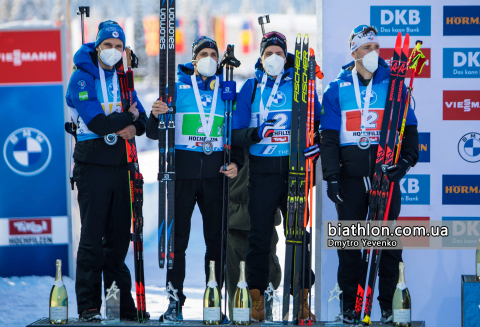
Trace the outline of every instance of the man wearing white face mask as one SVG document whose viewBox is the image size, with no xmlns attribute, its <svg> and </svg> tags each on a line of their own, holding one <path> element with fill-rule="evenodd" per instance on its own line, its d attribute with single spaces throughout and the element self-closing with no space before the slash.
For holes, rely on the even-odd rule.
<svg viewBox="0 0 480 327">
<path fill-rule="evenodd" d="M 252 298 L 252 319 L 259 321 L 264 320 L 265 312 L 263 308 L 264 291 L 268 288 L 270 246 L 273 233 L 275 213 L 279 207 L 284 218 L 286 217 L 288 191 L 287 186 L 289 163 L 291 114 L 293 90 L 294 56 L 287 53 L 287 45 L 285 36 L 277 31 L 264 34 L 260 46 L 260 57 L 256 65 L 255 77 L 247 80 L 238 95 L 236 108 L 233 112 L 232 137 L 232 145 L 249 148 L 249 181 L 248 188 L 249 196 L 248 205 L 251 227 L 248 237 L 248 248 L 246 256 L 246 265 L 248 274 L 247 281 Z M 308 289 L 301 291 L 304 311 L 299 313 L 301 319 L 309 317 L 308 300 Z M 321 107 L 315 92 L 315 131 L 318 127 Z M 308 253 L 305 276 L 308 281 L 308 272 L 312 273 L 312 285 L 315 279 L 308 260 Z M 318 152 L 312 151 L 312 154 L 318 156 Z"/>
<path fill-rule="evenodd" d="M 203 36 L 194 41 L 192 49 L 192 62 L 178 65 L 178 80 L 175 85 L 176 106 L 175 123 L 175 167 L 176 171 L 175 194 L 175 251 L 175 262 L 172 269 L 168 269 L 166 283 L 172 282 L 173 287 L 177 289 L 180 302 L 180 317 L 186 298 L 183 290 L 186 268 L 185 256 L 190 234 L 192 213 L 197 203 L 202 215 L 204 237 L 206 246 L 205 263 L 206 283 L 208 278 L 210 260 L 215 261 L 216 279 L 221 289 L 223 281 L 220 276 L 222 217 L 223 175 L 233 179 L 243 164 L 243 149 L 232 147 L 231 163 L 223 171 L 223 131 L 225 104 L 221 97 L 222 87 L 222 72 L 218 70 L 219 55 L 216 42 L 208 37 Z M 147 124 L 147 137 L 156 140 L 158 136 L 159 115 L 167 112 L 167 104 L 157 100 L 152 107 L 152 111 Z M 173 303 L 161 318 L 161 320 L 175 320 Z"/>
<path fill-rule="evenodd" d="M 137 313 L 131 293 L 132 285 L 130 272 L 124 262 L 130 243 L 131 208 L 125 140 L 141 135 L 145 132 L 146 114 L 134 91 L 132 96 L 133 103 L 126 112 L 122 112 L 122 100 L 117 73 L 117 63 L 121 60 L 125 45 L 125 36 L 121 27 L 113 20 L 100 23 L 95 43 L 84 44 L 74 56 L 74 62 L 77 68 L 72 74 L 66 96 L 67 105 L 72 109 L 72 116 L 76 117 L 77 131 L 77 141 L 74 152 L 75 167 L 73 171 L 73 178 L 77 185 L 79 206 L 82 226 L 77 258 L 76 283 L 77 306 L 80 318 L 87 321 L 101 318 L 100 314 L 102 285 L 102 272 L 105 287 L 109 286 L 115 281 L 121 291 L 120 315 L 121 319 L 137 319 Z"/>
<path fill-rule="evenodd" d="M 378 56 L 379 46 L 376 28 L 360 24 L 352 32 L 349 39 L 351 56 L 355 60 L 342 67 L 337 78 L 327 86 L 324 92 L 322 114 L 320 119 L 322 164 L 323 177 L 327 182 L 327 195 L 335 203 L 339 220 L 365 220 L 368 213 L 368 202 L 371 180 L 373 176 L 382 121 L 390 75 L 390 69 L 383 59 Z M 386 173 L 394 185 L 388 220 L 398 219 L 400 211 L 401 197 L 399 183 L 406 173 L 418 160 L 418 143 L 417 120 L 412 109 L 408 108 L 406 124 L 399 163 Z M 344 323 L 353 323 L 356 296 L 359 277 L 361 254 L 360 250 L 338 250 L 339 263 L 338 272 L 338 283 L 343 292 Z M 382 312 L 383 322 L 391 321 L 393 296 L 398 278 L 398 265 L 402 258 L 402 250 L 383 250 L 379 268 L 379 294 L 378 298 Z M 366 145 L 358 140 L 364 132 L 371 142 Z M 403 118 L 404 103 L 399 116 Z"/>
</svg>

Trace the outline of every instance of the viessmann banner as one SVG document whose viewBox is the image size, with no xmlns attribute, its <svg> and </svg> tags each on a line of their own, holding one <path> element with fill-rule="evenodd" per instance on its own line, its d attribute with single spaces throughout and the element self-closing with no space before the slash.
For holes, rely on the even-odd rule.
<svg viewBox="0 0 480 327">
<path fill-rule="evenodd" d="M 377 27 L 380 46 L 380 56 L 389 64 L 393 55 L 397 32 L 410 35 L 409 54 L 414 49 L 417 39 L 423 42 L 421 49 L 427 59 L 421 75 L 415 78 L 413 86 L 413 99 L 411 103 L 418 121 L 419 143 L 419 161 L 399 183 L 402 203 L 400 217 L 418 217 L 436 223 L 441 222 L 446 217 L 450 220 L 472 220 L 472 225 L 479 221 L 480 203 L 480 2 L 476 0 L 426 0 L 422 1 L 406 0 L 398 4 L 382 0 L 356 1 L 341 0 L 331 1 L 323 0 L 322 5 L 322 43 L 321 66 L 325 76 L 321 83 L 324 90 L 339 74 L 341 67 L 353 61 L 349 48 L 348 39 L 354 27 L 365 24 Z M 461 312 L 460 279 L 462 274 L 475 275 L 474 256 L 462 250 L 455 251 L 429 250 L 422 251 L 405 249 L 402 255 L 409 276 L 407 283 L 417 309 L 412 309 L 412 320 L 425 320 L 427 326 L 460 325 Z M 334 251 L 323 250 L 321 260 L 323 269 L 322 277 L 322 320 L 327 318 L 323 313 L 328 311 L 329 291 L 333 289 L 337 280 L 338 254 Z M 335 206 L 326 195 L 326 184 L 322 198 L 322 219 L 326 221 L 338 219 Z M 372 321 L 380 320 L 380 308 L 375 300 Z M 406 72 L 405 85 L 409 86 L 411 70 Z M 441 291 L 433 285 L 446 285 Z M 444 291 L 455 296 L 445 298 Z M 453 308 L 454 312 L 444 308 Z"/>
<path fill-rule="evenodd" d="M 11 262 L 7 265 L 0 265 L 0 276 L 29 275 L 51 275 L 55 272 L 49 269 L 57 258 L 63 260 L 64 273 L 68 274 L 68 227 L 66 175 L 64 117 L 63 59 L 61 32 L 59 28 L 40 30 L 0 30 L 0 97 L 2 104 L 2 118 L 0 122 L 0 145 L 1 149 L 0 168 L 2 172 L 2 183 L 0 183 L 0 262 Z"/>
</svg>

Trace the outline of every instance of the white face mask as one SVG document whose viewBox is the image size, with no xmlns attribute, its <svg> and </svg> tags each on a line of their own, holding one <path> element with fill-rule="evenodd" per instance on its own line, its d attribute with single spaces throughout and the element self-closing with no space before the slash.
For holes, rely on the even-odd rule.
<svg viewBox="0 0 480 327">
<path fill-rule="evenodd" d="M 214 59 L 209 56 L 198 60 L 199 61 L 194 60 L 194 62 L 197 62 L 197 69 L 200 74 L 207 77 L 212 77 L 210 76 L 216 75 L 215 74 L 217 70 L 217 63 Z"/>
<path fill-rule="evenodd" d="M 373 73 L 377 70 L 378 66 L 378 60 L 379 56 L 377 52 L 378 51 L 373 50 L 367 54 L 362 58 L 355 60 L 356 61 L 362 60 L 363 65 L 365 69 L 366 69 L 370 72 Z"/>
<path fill-rule="evenodd" d="M 103 63 L 108 66 L 112 66 L 116 64 L 122 57 L 122 52 L 119 51 L 113 48 L 102 50 L 100 47 L 101 52 L 100 53 L 100 58 Z"/>
<path fill-rule="evenodd" d="M 276 76 L 280 74 L 282 71 L 284 67 L 285 63 L 285 59 L 282 57 L 275 54 L 272 54 L 272 55 L 265 59 L 264 62 L 264 67 L 268 75 L 272 76 Z"/>
</svg>

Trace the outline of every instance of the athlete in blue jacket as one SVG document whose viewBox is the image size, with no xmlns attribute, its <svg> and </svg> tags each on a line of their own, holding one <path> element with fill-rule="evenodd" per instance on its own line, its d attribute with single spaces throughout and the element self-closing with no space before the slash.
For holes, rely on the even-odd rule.
<svg viewBox="0 0 480 327">
<path fill-rule="evenodd" d="M 351 53 L 355 61 L 343 66 L 337 78 L 327 86 L 324 92 L 322 113 L 320 121 L 321 157 L 323 177 L 327 182 L 327 194 L 336 205 L 339 220 L 365 220 L 367 216 L 369 192 L 374 169 L 390 75 L 390 69 L 383 59 L 378 57 L 379 45 L 376 28 L 360 25 L 353 30 L 349 40 Z M 400 211 L 401 194 L 398 182 L 418 160 L 418 142 L 417 121 L 413 110 L 409 106 L 401 151 L 401 158 L 396 166 L 392 166 L 386 171 L 390 180 L 394 183 L 391 205 L 388 220 L 398 219 Z M 339 261 L 338 274 L 338 281 L 343 297 L 344 321 L 348 323 L 353 322 L 361 256 L 360 250 L 338 250 Z M 383 250 L 379 270 L 379 300 L 384 321 L 391 321 L 393 296 L 399 272 L 398 267 L 402 257 L 402 250 Z M 364 132 L 370 139 L 371 145 L 359 142 L 359 138 Z M 399 117 L 403 117 L 402 109 Z M 397 127 L 401 126 L 401 118 Z"/>
<path fill-rule="evenodd" d="M 237 171 L 243 164 L 243 152 L 241 148 L 232 147 L 231 162 L 223 171 L 224 141 L 224 128 L 225 102 L 221 99 L 222 89 L 222 72 L 218 70 L 219 55 L 216 41 L 203 36 L 193 42 L 192 53 L 192 62 L 178 65 L 178 80 L 175 84 L 175 103 L 176 107 L 175 122 L 175 169 L 176 173 L 175 190 L 175 209 L 174 230 L 175 248 L 174 252 L 175 260 L 173 267 L 167 271 L 167 283 L 171 282 L 174 288 L 178 290 L 178 295 L 181 305 L 177 313 L 174 301 L 171 301 L 168 309 L 160 319 L 165 320 L 181 319 L 183 306 L 186 299 L 183 289 L 186 270 L 185 253 L 187 249 L 190 234 L 192 214 L 197 203 L 203 219 L 203 232 L 206 246 L 205 261 L 205 274 L 207 283 L 210 260 L 215 261 L 216 279 L 221 290 L 223 281 L 220 275 L 223 191 L 223 174 L 230 178 L 236 177 Z M 152 111 L 147 124 L 147 138 L 158 139 L 159 114 L 164 114 L 167 110 L 166 103 L 157 100 L 152 107 Z"/>
<path fill-rule="evenodd" d="M 73 177 L 77 185 L 79 206 L 82 226 L 77 258 L 76 281 L 76 291 L 78 310 L 81 319 L 88 320 L 101 319 L 100 315 L 102 284 L 102 272 L 105 287 L 110 286 L 114 280 L 121 293 L 120 314 L 121 319 L 137 319 L 137 312 L 131 293 L 132 285 L 130 272 L 124 262 L 130 243 L 131 211 L 125 140 L 141 135 L 145 132 L 146 118 L 145 112 L 135 92 L 133 92 L 133 104 L 126 112 L 122 112 L 122 101 L 116 69 L 125 48 L 125 36 L 121 27 L 115 21 L 106 21 L 99 24 L 99 29 L 95 43 L 84 44 L 74 56 L 74 62 L 77 68 L 72 75 L 67 89 L 66 99 L 77 127 L 77 141 L 73 155 L 75 162 Z"/>
<path fill-rule="evenodd" d="M 287 211 L 287 186 L 289 163 L 291 114 L 292 106 L 294 56 L 287 53 L 286 37 L 282 34 L 277 32 L 269 32 L 262 38 L 261 45 L 260 58 L 255 66 L 255 77 L 247 80 L 242 87 L 237 100 L 236 108 L 233 112 L 232 137 L 232 145 L 249 148 L 249 180 L 248 189 L 249 193 L 248 212 L 250 217 L 251 229 L 248 238 L 248 248 L 246 258 L 246 264 L 248 275 L 247 281 L 252 297 L 252 319 L 260 321 L 264 319 L 263 295 L 268 286 L 270 244 L 274 226 L 274 217 L 276 210 L 280 208 L 285 218 Z M 307 318 L 309 314 L 308 303 L 308 290 L 302 290 L 302 297 L 305 302 L 304 309 L 300 314 L 301 318 Z M 321 106 L 315 93 L 315 131 L 318 127 Z M 307 270 L 310 271 L 310 262 L 306 263 Z M 315 275 L 311 271 L 313 284 Z"/>
</svg>

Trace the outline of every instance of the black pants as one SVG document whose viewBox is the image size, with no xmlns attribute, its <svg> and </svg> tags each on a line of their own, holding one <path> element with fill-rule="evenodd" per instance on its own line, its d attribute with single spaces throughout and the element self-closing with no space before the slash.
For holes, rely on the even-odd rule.
<svg viewBox="0 0 480 327">
<path fill-rule="evenodd" d="M 339 220 L 354 220 L 365 221 L 368 213 L 368 201 L 369 195 L 366 191 L 365 183 L 362 177 L 340 179 L 340 186 L 344 193 L 344 202 L 340 205 L 336 205 Z M 362 254 L 360 250 L 338 250 L 339 264 L 337 277 L 340 289 L 343 290 L 343 306 L 344 310 L 353 310 L 355 306 L 357 288 L 359 283 L 360 263 L 362 258 Z M 402 250 L 382 250 L 379 271 L 379 294 L 378 299 L 382 309 L 391 309 L 393 296 L 398 279 L 399 269 L 399 264 L 402 260 Z M 395 182 L 394 186 L 388 220 L 392 220 L 397 219 L 400 213 L 401 201 L 401 196 L 399 184 Z"/>
<path fill-rule="evenodd" d="M 288 191 L 287 186 L 288 174 L 261 174 L 251 173 L 249 179 L 248 190 L 249 194 L 248 207 L 248 211 L 250 218 L 251 228 L 248 238 L 248 248 L 246 256 L 246 266 L 248 274 L 247 282 L 250 289 L 258 289 L 262 292 L 267 289 L 268 285 L 269 271 L 269 260 L 271 241 L 274 224 L 274 216 L 277 208 L 280 208 L 285 222 L 287 211 L 287 201 Z M 311 272 L 312 285 L 314 284 L 315 276 L 311 268 L 309 251 L 306 255 L 306 270 Z M 306 238 L 310 240 L 309 233 Z M 308 281 L 304 284 L 308 287 Z"/>
<path fill-rule="evenodd" d="M 126 166 L 121 167 L 80 163 L 76 162 L 73 174 L 77 185 L 78 193 L 78 200 L 82 225 L 79 246 L 77 254 L 76 285 L 77 306 L 79 315 L 84 310 L 101 307 L 102 275 L 103 274 L 105 289 L 110 287 L 114 280 L 120 289 L 121 311 L 129 311 L 136 308 L 131 293 L 132 285 L 130 271 L 125 264 L 125 260 L 130 242 L 131 213 L 130 208 L 130 193 Z"/>
<path fill-rule="evenodd" d="M 208 179 L 178 179 L 175 183 L 175 218 L 174 222 L 175 228 L 175 246 L 174 250 L 175 260 L 172 269 L 167 269 L 167 283 L 172 282 L 173 287 L 178 290 L 178 294 L 182 306 L 184 304 L 186 297 L 183 292 L 183 285 L 186 273 L 186 262 L 185 257 L 190 235 L 192 214 L 196 204 L 198 204 L 203 220 L 203 232 L 206 246 L 205 263 L 205 275 L 207 284 L 209 269 L 209 264 L 211 260 L 215 261 L 215 274 L 219 287 L 221 287 L 220 271 L 222 220 L 222 201 L 223 187 L 222 178 L 212 178 Z"/>
</svg>

